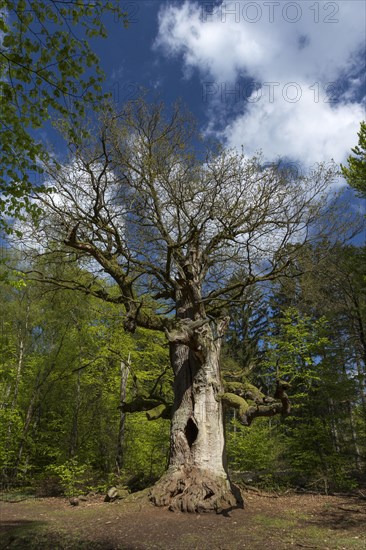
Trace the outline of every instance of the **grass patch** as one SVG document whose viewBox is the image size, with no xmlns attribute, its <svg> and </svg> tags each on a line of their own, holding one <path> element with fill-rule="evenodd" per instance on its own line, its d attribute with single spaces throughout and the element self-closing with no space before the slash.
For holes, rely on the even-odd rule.
<svg viewBox="0 0 366 550">
<path fill-rule="evenodd" d="M 327 550 L 365 550 L 366 546 L 366 537 L 352 532 L 348 533 L 346 529 L 336 529 L 325 526 L 326 527 L 317 526 L 312 524 L 313 518 L 306 514 L 295 510 L 286 510 L 282 512 L 286 517 L 278 517 L 259 515 L 253 516 L 253 522 L 254 526 L 261 526 L 271 538 L 272 542 L 275 540 L 286 544 L 307 546 Z"/>
<path fill-rule="evenodd" d="M 19 502 L 30 499 L 34 499 L 35 497 L 33 488 L 23 488 L 21 489 L 13 489 L 5 491 L 0 491 L 0 501 L 7 502 Z"/>
<path fill-rule="evenodd" d="M 262 526 L 267 528 L 282 529 L 292 529 L 297 525 L 297 521 L 293 519 L 289 519 L 280 517 L 276 517 L 257 515 L 253 518 L 255 523 L 257 523 Z"/>
</svg>

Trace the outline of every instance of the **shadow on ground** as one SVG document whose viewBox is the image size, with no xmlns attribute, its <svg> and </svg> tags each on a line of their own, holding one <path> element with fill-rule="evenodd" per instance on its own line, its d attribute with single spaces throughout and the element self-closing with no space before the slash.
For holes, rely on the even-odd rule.
<svg viewBox="0 0 366 550">
<path fill-rule="evenodd" d="M 17 519 L 3 522 L 1 522 L 0 529 L 0 550 L 15 549 L 20 550 L 77 550 L 79 549 L 84 550 L 92 548 L 96 550 L 115 550 L 116 546 L 109 541 L 105 541 L 91 542 L 91 540 L 83 540 L 70 535 L 65 532 L 59 533 L 50 531 L 50 522 L 42 521 L 34 521 Z M 136 546 L 127 546 L 119 547 L 124 550 L 138 550 Z"/>
<path fill-rule="evenodd" d="M 339 502 L 336 506 L 325 506 L 321 514 L 307 521 L 306 523 L 333 530 L 346 531 L 359 530 L 360 524 L 364 523 L 366 533 L 366 500 L 355 498 Z"/>
</svg>

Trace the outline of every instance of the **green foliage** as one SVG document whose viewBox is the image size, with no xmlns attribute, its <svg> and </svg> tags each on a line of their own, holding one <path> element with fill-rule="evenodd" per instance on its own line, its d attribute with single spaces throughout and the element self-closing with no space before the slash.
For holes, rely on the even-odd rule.
<svg viewBox="0 0 366 550">
<path fill-rule="evenodd" d="M 0 446 L 0 464 L 4 473 L 4 471 L 11 472 L 12 468 L 13 468 L 17 458 L 17 448 L 14 442 L 18 442 L 21 440 L 23 424 L 23 420 L 21 415 L 21 411 L 3 407 L 0 410 L 0 440 L 2 443 Z"/>
<path fill-rule="evenodd" d="M 135 413 L 127 416 L 126 429 L 126 458 L 124 467 L 126 472 L 130 475 L 137 472 L 144 472 L 146 476 L 152 479 L 156 479 L 163 474 L 167 466 L 169 447 L 169 429 L 170 425 L 169 421 L 160 419 L 149 422 L 144 413 Z"/>
<path fill-rule="evenodd" d="M 360 130 L 358 133 L 358 145 L 352 148 L 353 155 L 350 155 L 347 160 L 348 162 L 348 167 L 341 165 L 342 173 L 349 185 L 355 189 L 360 197 L 366 198 L 366 122 L 362 121 L 360 125 Z"/>
<path fill-rule="evenodd" d="M 325 352 L 330 342 L 327 334 L 328 324 L 324 316 L 316 320 L 300 313 L 295 307 L 289 307 L 282 312 L 279 318 L 274 320 L 273 334 L 267 337 L 267 350 L 265 362 L 270 370 L 271 365 L 276 365 L 276 378 L 289 381 L 293 387 L 292 394 L 294 397 L 294 390 L 297 397 L 302 397 L 321 380 L 320 358 Z"/>
<path fill-rule="evenodd" d="M 348 490 L 353 488 L 357 485 L 352 477 L 353 465 L 347 456 L 335 450 L 332 438 L 332 431 L 330 419 L 320 418 L 308 415 L 307 421 L 301 420 L 290 425 L 288 446 L 287 451 L 289 462 L 291 466 L 293 483 L 299 486 L 306 486 L 326 492 L 330 490 Z"/>
<path fill-rule="evenodd" d="M 247 379 L 256 385 L 266 394 L 273 395 L 275 378 L 288 380 L 292 412 L 284 421 L 271 420 L 271 429 L 268 434 L 267 421 L 256 421 L 249 429 L 230 422 L 228 428 L 228 454 L 230 469 L 258 472 L 253 483 L 268 487 L 278 483 L 315 488 L 323 491 L 352 489 L 357 479 L 364 460 L 366 445 L 366 418 L 363 398 L 365 379 L 364 372 L 365 343 L 363 335 L 366 321 L 364 266 L 365 248 L 336 247 L 322 264 L 317 264 L 320 251 L 314 248 L 304 249 L 296 267 L 303 276 L 284 280 L 272 286 L 265 305 L 265 296 L 257 300 L 258 310 L 245 308 L 242 313 L 234 311 L 234 323 L 230 330 L 224 358 L 225 389 L 232 392 L 241 391 Z M 240 350 L 245 347 L 250 335 L 260 337 L 252 340 L 250 359 Z M 274 456 L 270 445 L 271 441 L 278 453 Z M 266 312 L 264 323 L 259 321 L 262 312 Z"/>
<path fill-rule="evenodd" d="M 103 491 L 109 486 L 135 475 L 134 488 L 140 488 L 160 476 L 166 468 L 169 445 L 169 421 L 160 419 L 149 423 L 144 412 L 126 415 L 122 471 L 116 471 L 116 452 L 120 415 L 121 361 L 130 362 L 130 373 L 127 383 L 127 401 L 139 395 L 160 397 L 167 402 L 172 402 L 172 378 L 164 335 L 139 328 L 133 336 L 123 331 L 119 306 L 105 304 L 69 291 L 60 292 L 30 281 L 18 285 L 17 260 L 13 257 L 13 268 L 0 280 L 0 290 L 3 315 L 0 336 L 0 471 L 3 484 L 29 483 L 38 478 L 39 494 L 59 494 L 60 485 L 68 495 L 95 489 Z M 257 472 L 259 477 L 253 483 L 273 488 L 280 482 L 330 491 L 351 489 L 355 483 L 354 470 L 363 465 L 357 462 L 356 445 L 362 462 L 366 447 L 365 412 L 362 401 L 362 347 L 355 320 L 363 322 L 365 315 L 365 283 L 363 277 L 364 250 L 350 247 L 337 252 L 334 270 L 330 270 L 331 291 L 324 273 L 301 280 L 291 292 L 273 288 L 271 316 L 266 323 L 257 323 L 266 307 L 262 301 L 259 314 L 252 308 L 256 330 L 251 326 L 251 315 L 245 310 L 243 322 L 236 311 L 235 323 L 236 337 L 230 334 L 224 357 L 224 374 L 228 381 L 226 389 L 231 392 L 244 388 L 253 393 L 253 387 L 247 380 L 258 383 L 263 393 L 271 395 L 274 380 L 278 376 L 292 382 L 289 390 L 294 412 L 286 419 L 257 419 L 248 429 L 231 417 L 227 423 L 227 444 L 230 470 Z M 82 271 L 69 265 L 63 267 L 62 276 L 84 277 Z M 256 339 L 248 355 L 244 353 L 241 337 L 247 341 L 252 333 Z M 331 292 L 331 301 L 327 304 L 324 292 Z M 279 479 L 277 472 L 286 472 L 286 480 Z M 53 270 L 51 263 L 36 268 Z M 354 359 L 359 359 L 359 373 Z"/>
<path fill-rule="evenodd" d="M 285 444 L 283 435 L 279 433 L 277 427 L 278 421 L 263 419 L 258 419 L 253 425 L 248 428 L 241 425 L 235 420 L 231 421 L 228 427 L 228 433 L 227 444 L 230 470 L 239 471 L 250 471 L 275 470 L 279 468 L 281 455 L 283 453 Z"/>
<path fill-rule="evenodd" d="M 106 37 L 107 32 L 103 22 L 103 15 L 110 12 L 127 23 L 127 15 L 122 10 L 119 2 L 107 2 L 100 0 L 89 2 L 66 2 L 55 0 L 0 0 L 0 12 L 2 16 L 0 23 L 0 140 L 0 227 L 10 233 L 11 227 L 5 222 L 5 216 L 16 216 L 22 219 L 21 212 L 24 208 L 36 216 L 40 210 L 30 200 L 32 189 L 36 187 L 41 190 L 41 169 L 39 160 L 48 158 L 48 154 L 34 130 L 41 128 L 54 115 L 69 119 L 71 123 L 84 115 L 89 105 L 99 102 L 103 96 L 101 86 L 104 76 L 97 57 L 90 47 L 90 39 L 95 36 Z M 74 140 L 79 137 L 74 130 Z"/>
<path fill-rule="evenodd" d="M 355 435 L 352 416 L 352 401 L 357 397 L 355 380 L 349 375 L 345 362 L 345 348 L 340 346 L 334 327 L 324 316 L 314 317 L 301 312 L 298 308 L 288 307 L 283 309 L 273 321 L 272 334 L 268 336 L 268 354 L 266 362 L 267 370 L 272 365 L 276 365 L 276 376 L 290 380 L 290 392 L 292 404 L 292 414 L 286 421 L 282 428 L 286 441 L 286 462 L 293 471 L 293 479 L 296 484 L 314 483 L 321 490 L 351 488 L 353 471 L 359 466 L 355 444 Z"/>
<path fill-rule="evenodd" d="M 47 481 L 56 494 L 60 479 L 66 491 L 71 492 L 73 482 L 79 482 L 84 472 L 88 487 L 105 486 L 115 470 L 117 441 L 120 416 L 121 361 L 130 361 L 131 369 L 127 387 L 127 399 L 133 398 L 138 392 L 165 398 L 168 402 L 172 400 L 171 375 L 167 370 L 169 360 L 164 335 L 141 329 L 133 336 L 124 332 L 119 307 L 106 304 L 71 292 L 46 289 L 37 283 L 27 281 L 26 285 L 16 285 L 16 269 L 9 270 L 0 285 L 3 314 L 0 336 L 0 469 L 3 486 L 38 478 L 47 472 L 47 479 L 40 479 L 40 493 L 47 494 Z M 154 477 L 163 468 L 166 462 L 169 422 L 164 419 L 149 423 L 143 413 L 136 422 L 131 414 L 127 416 L 124 449 L 129 476 L 141 470 Z M 89 465 L 85 472 L 77 468 Z"/>
<path fill-rule="evenodd" d="M 88 464 L 80 464 L 75 456 L 62 464 L 58 465 L 52 464 L 46 467 L 45 472 L 53 476 L 57 476 L 60 480 L 65 496 L 74 496 L 80 493 L 80 490 L 85 483 L 85 474 L 88 468 Z"/>
</svg>

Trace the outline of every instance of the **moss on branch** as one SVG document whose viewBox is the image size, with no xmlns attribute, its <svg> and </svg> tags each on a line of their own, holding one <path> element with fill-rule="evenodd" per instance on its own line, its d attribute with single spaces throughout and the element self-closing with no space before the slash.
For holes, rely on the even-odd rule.
<svg viewBox="0 0 366 550">
<path fill-rule="evenodd" d="M 147 419 L 150 421 L 151 420 L 156 420 L 159 418 L 170 419 L 171 415 L 171 406 L 163 403 L 146 412 Z"/>
<path fill-rule="evenodd" d="M 148 420 L 155 420 L 159 418 L 170 419 L 171 415 L 171 405 L 161 401 L 161 400 L 150 398 L 146 398 L 139 396 L 132 401 L 121 405 L 118 407 L 125 413 L 129 413 L 142 412 L 146 411 L 146 415 Z"/>
<path fill-rule="evenodd" d="M 253 400 L 254 401 L 262 401 L 266 397 L 257 387 L 252 384 L 248 382 L 243 382 L 245 383 L 235 381 L 233 382 L 225 382 L 225 388 L 227 392 L 235 394 L 244 398 Z"/>
<path fill-rule="evenodd" d="M 251 384 L 247 383 L 242 384 L 237 382 L 233 382 L 226 385 L 227 388 L 231 387 L 236 393 L 226 392 L 218 395 L 218 398 L 227 406 L 235 409 L 239 411 L 238 419 L 242 425 L 249 426 L 256 417 L 270 417 L 279 414 L 286 417 L 290 412 L 290 401 L 285 390 L 288 386 L 287 382 L 277 381 L 276 391 L 274 395 L 275 399 L 266 396 Z M 245 399 L 252 399 L 251 404 Z"/>
<path fill-rule="evenodd" d="M 125 413 L 131 413 L 147 411 L 151 410 L 162 404 L 162 401 L 157 399 L 149 398 L 139 396 L 130 402 L 126 402 L 118 407 Z"/>
<path fill-rule="evenodd" d="M 238 410 L 240 415 L 245 415 L 250 406 L 246 400 L 238 395 L 230 392 L 226 392 L 218 395 L 218 398 L 226 405 L 230 407 Z"/>
</svg>

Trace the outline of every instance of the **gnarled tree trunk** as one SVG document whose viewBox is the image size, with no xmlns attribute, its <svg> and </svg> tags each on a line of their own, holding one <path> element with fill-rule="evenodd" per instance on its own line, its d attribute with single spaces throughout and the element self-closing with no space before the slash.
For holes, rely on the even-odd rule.
<svg viewBox="0 0 366 550">
<path fill-rule="evenodd" d="M 180 341 L 179 335 L 170 335 L 171 359 L 175 377 L 174 385 L 175 395 L 172 418 L 169 467 L 167 472 L 151 490 L 151 499 L 156 505 L 167 506 L 172 510 L 198 512 L 229 509 L 242 504 L 240 494 L 231 484 L 227 474 L 224 429 L 223 406 L 218 394 L 223 392 L 219 363 L 221 336 L 215 335 L 211 326 L 207 321 L 191 335 L 191 342 L 196 342 L 195 350 Z"/>
</svg>

